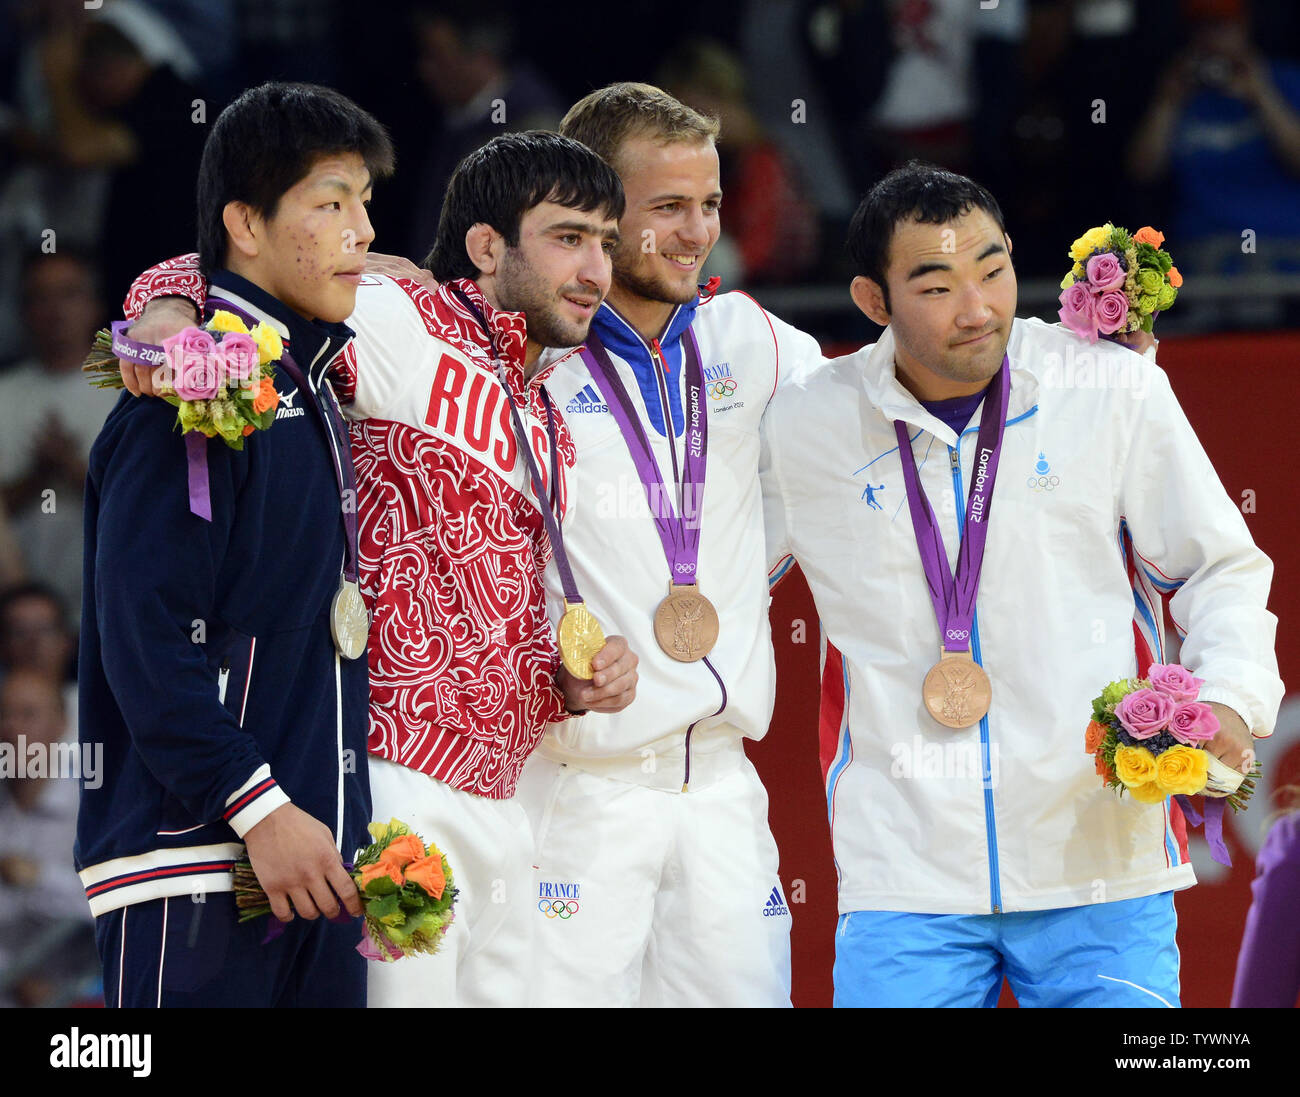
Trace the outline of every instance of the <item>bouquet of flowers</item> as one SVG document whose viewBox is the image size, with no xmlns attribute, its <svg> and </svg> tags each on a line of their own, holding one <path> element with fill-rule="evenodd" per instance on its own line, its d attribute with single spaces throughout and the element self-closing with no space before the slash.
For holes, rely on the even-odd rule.
<svg viewBox="0 0 1300 1097">
<path fill-rule="evenodd" d="M 191 326 L 162 342 L 163 359 L 156 377 L 161 397 L 178 408 L 178 422 L 183 434 L 195 432 L 209 438 L 219 436 L 232 449 L 243 450 L 243 438 L 255 431 L 268 429 L 274 421 L 279 400 L 273 382 L 274 365 L 283 356 L 283 345 L 277 330 L 262 321 L 250 329 L 241 318 L 226 310 L 217 310 L 202 327 Z M 122 387 L 112 329 L 100 330 L 83 367 L 96 387 Z"/>
<path fill-rule="evenodd" d="M 1063 326 L 1095 343 L 1099 337 L 1113 337 L 1140 330 L 1151 333 L 1156 315 L 1172 306 L 1183 281 L 1168 252 L 1161 249 L 1165 236 L 1148 225 L 1133 233 L 1110 223 L 1090 229 L 1073 242 L 1069 253 L 1074 265 L 1062 280 L 1059 315 Z"/>
<path fill-rule="evenodd" d="M 457 894 L 449 862 L 436 846 L 426 844 L 404 823 L 394 818 L 387 824 L 371 823 L 368 828 L 374 842 L 357 853 L 354 863 L 347 866 L 360 892 L 365 912 L 365 932 L 357 950 L 368 959 L 387 962 L 412 954 L 436 954 L 454 917 L 454 905 Z M 271 907 L 247 857 L 234 865 L 234 890 L 241 923 L 270 913 Z M 267 940 L 282 930 L 281 922 L 273 921 Z"/>
<path fill-rule="evenodd" d="M 1226 800 L 1234 810 L 1244 809 L 1252 793 L 1260 767 L 1244 777 L 1208 753 L 1205 746 L 1219 730 L 1219 722 L 1209 705 L 1197 700 L 1202 682 L 1179 664 L 1152 665 L 1147 678 L 1112 681 L 1093 702 L 1093 717 L 1086 730 L 1085 749 L 1095 757 L 1096 769 L 1104 784 L 1143 803 L 1160 803 L 1169 795 L 1188 796 L 1207 791 L 1227 794 Z"/>
</svg>

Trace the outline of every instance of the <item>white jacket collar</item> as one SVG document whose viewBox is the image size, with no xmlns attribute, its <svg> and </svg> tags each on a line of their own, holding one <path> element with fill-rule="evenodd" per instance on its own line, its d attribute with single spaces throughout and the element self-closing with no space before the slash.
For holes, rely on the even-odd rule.
<svg viewBox="0 0 1300 1097">
<path fill-rule="evenodd" d="M 898 381 L 894 362 L 895 342 L 891 327 L 886 327 L 878 341 L 850 355 L 846 361 L 861 374 L 863 386 L 870 400 L 888 420 L 898 420 L 929 432 L 950 446 L 956 444 L 956 437 L 948 426 L 925 410 L 917 399 Z M 1023 321 L 1015 319 L 1007 350 L 1011 368 L 1011 392 L 1008 407 L 1008 422 L 1023 416 L 1038 403 L 1039 381 L 1025 361 L 1025 333 Z"/>
</svg>

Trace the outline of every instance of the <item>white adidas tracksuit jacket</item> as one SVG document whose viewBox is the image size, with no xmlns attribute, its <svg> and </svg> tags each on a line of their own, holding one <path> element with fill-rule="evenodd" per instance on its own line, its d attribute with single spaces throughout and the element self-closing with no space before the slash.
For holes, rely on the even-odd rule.
<svg viewBox="0 0 1300 1097">
<path fill-rule="evenodd" d="M 1178 406 L 1164 372 L 1126 349 L 1102 342 L 1094 346 L 1041 321 L 1016 319 L 1008 348 L 1012 389 L 978 597 L 973 651 L 992 679 L 992 708 L 978 726 L 953 732 L 932 721 L 921 702 L 921 679 L 939 655 L 939 633 L 914 536 L 892 420 L 906 422 L 920 475 L 955 565 L 980 412 L 959 438 L 922 408 L 894 377 L 892 334 L 780 390 L 763 425 L 769 561 L 794 553 L 812 589 L 824 632 L 823 721 L 835 738 L 823 743 L 829 814 L 840 881 L 840 910 L 976 913 L 1046 909 L 1125 899 L 1190 886 L 1195 877 L 1164 805 L 1143 805 L 1103 788 L 1083 743 L 1092 700 L 1108 682 L 1135 674 L 1135 648 L 1164 661 L 1157 592 L 1174 591 L 1169 611 L 1184 638 L 1180 661 L 1207 681 L 1200 697 L 1233 707 L 1258 737 L 1271 733 L 1283 692 L 1273 648 L 1276 618 L 1265 608 L 1272 571 Z"/>
<path fill-rule="evenodd" d="M 705 381 L 709 439 L 698 572 L 699 589 L 718 609 L 721 632 L 706 661 L 677 663 L 659 648 L 653 632 L 653 612 L 669 590 L 669 566 L 629 450 L 583 360 L 574 354 L 558 362 L 544 383 L 576 443 L 562 534 L 581 594 L 607 633 L 623 634 L 640 659 L 637 698 L 619 714 L 592 713 L 552 725 L 521 779 L 519 796 L 530 812 L 538 842 L 539 985 L 587 1004 L 789 1004 L 789 915 L 782 896 L 762 785 L 743 753 L 742 738 L 761 739 L 771 720 L 775 686 L 758 462 L 760 421 L 777 385 L 792 371 L 811 368 L 822 359 L 816 340 L 774 319 L 743 293 L 729 293 L 679 307 L 652 348 L 606 303 L 593 324 L 644 421 L 666 486 L 674 483 L 668 436 L 672 433 L 681 463 L 684 393 L 682 332 L 690 325 L 698 342 Z M 554 560 L 545 576 L 552 615 L 557 620 L 565 607 Z M 654 377 L 654 355 L 666 363 L 671 407 L 666 416 Z M 562 920 L 547 916 L 547 899 L 576 896 L 577 912 Z"/>
</svg>

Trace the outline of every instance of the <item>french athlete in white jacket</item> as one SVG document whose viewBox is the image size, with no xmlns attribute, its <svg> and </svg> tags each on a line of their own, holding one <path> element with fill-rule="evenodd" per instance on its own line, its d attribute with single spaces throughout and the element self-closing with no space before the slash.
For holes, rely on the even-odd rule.
<svg viewBox="0 0 1300 1097">
<path fill-rule="evenodd" d="M 880 340 L 778 391 L 763 425 L 768 556 L 778 574 L 794 554 L 811 588 L 823 629 L 823 721 L 839 730 L 823 752 L 841 914 L 836 943 L 836 1003 L 853 1005 L 992 1005 L 1005 973 L 1022 1005 L 1178 1004 L 1178 967 L 1172 892 L 1195 883 L 1176 807 L 1140 804 L 1103 787 L 1082 744 L 1092 698 L 1109 682 L 1165 659 L 1157 593 L 1174 591 L 1169 611 L 1183 638 L 1180 661 L 1206 682 L 1200 699 L 1215 702 L 1226 727 L 1210 748 L 1236 764 L 1249 738 L 1271 733 L 1283 692 L 1273 650 L 1276 619 L 1265 608 L 1272 574 L 1179 407 L 1163 371 L 1131 351 L 1103 341 L 1093 345 L 1056 326 L 1015 318 L 1015 281 L 995 201 L 968 181 L 933 169 L 901 169 L 872 191 L 852 227 L 861 270 L 872 270 L 870 240 L 884 237 L 883 263 L 853 283 L 854 300 L 886 329 Z M 940 654 L 940 631 L 913 529 L 894 421 L 902 422 L 952 567 L 964 533 L 981 414 L 967 404 L 967 426 L 940 418 L 964 398 L 974 402 L 1002 361 L 1005 344 L 1011 389 L 972 631 L 972 653 L 991 678 L 992 708 L 976 725 L 953 731 L 934 720 L 922 702 L 922 680 Z"/>
<path fill-rule="evenodd" d="M 758 469 L 760 420 L 774 391 L 802 363 L 822 360 L 816 341 L 773 318 L 743 293 L 696 298 L 700 266 L 718 234 L 718 162 L 706 121 L 663 93 L 643 85 L 617 85 L 597 92 L 572 110 L 561 131 L 596 147 L 618 168 L 628 197 L 610 295 L 591 324 L 640 422 L 674 511 L 680 513 L 673 469 L 685 461 L 690 413 L 685 358 L 692 337 L 699 350 L 707 455 L 699 533 L 698 586 L 719 614 L 718 641 L 704 658 L 680 663 L 659 646 L 652 623 L 673 574 L 633 458 L 601 386 L 580 356 L 568 356 L 551 370 L 544 384 L 572 433 L 577 455 L 562 532 L 582 597 L 599 620 L 616 622 L 640 657 L 638 698 L 620 715 L 593 713 L 552 725 L 521 777 L 518 795 L 530 813 L 536 838 L 534 983 L 538 1005 L 790 1005 L 790 917 L 778 875 L 778 852 L 767 823 L 767 793 L 744 753 L 743 740 L 763 737 L 771 719 L 775 688 Z M 679 136 L 662 140 L 638 130 L 615 137 L 610 116 L 665 119 Z M 545 577 L 553 616 L 564 610 L 556 568 Z"/>
</svg>

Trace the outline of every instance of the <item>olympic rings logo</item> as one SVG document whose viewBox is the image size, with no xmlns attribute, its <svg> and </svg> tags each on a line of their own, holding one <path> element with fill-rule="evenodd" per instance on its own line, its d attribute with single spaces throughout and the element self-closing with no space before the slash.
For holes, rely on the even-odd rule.
<svg viewBox="0 0 1300 1097">
<path fill-rule="evenodd" d="M 732 396 L 736 392 L 737 384 L 735 378 L 726 378 L 726 379 L 710 382 L 707 387 L 707 391 L 710 398 L 717 400 Z"/>
<path fill-rule="evenodd" d="M 1056 475 L 1046 476 L 1029 477 L 1026 485 L 1035 491 L 1050 491 L 1055 489 L 1060 483 L 1060 478 Z"/>
<path fill-rule="evenodd" d="M 551 919 L 558 918 L 566 921 L 579 911 L 579 903 L 573 899 L 567 901 L 559 899 L 550 900 L 542 898 L 538 903 L 538 909 Z"/>
<path fill-rule="evenodd" d="M 961 629 L 946 629 L 946 638 L 949 640 L 968 640 L 970 635 L 969 630 Z"/>
</svg>

